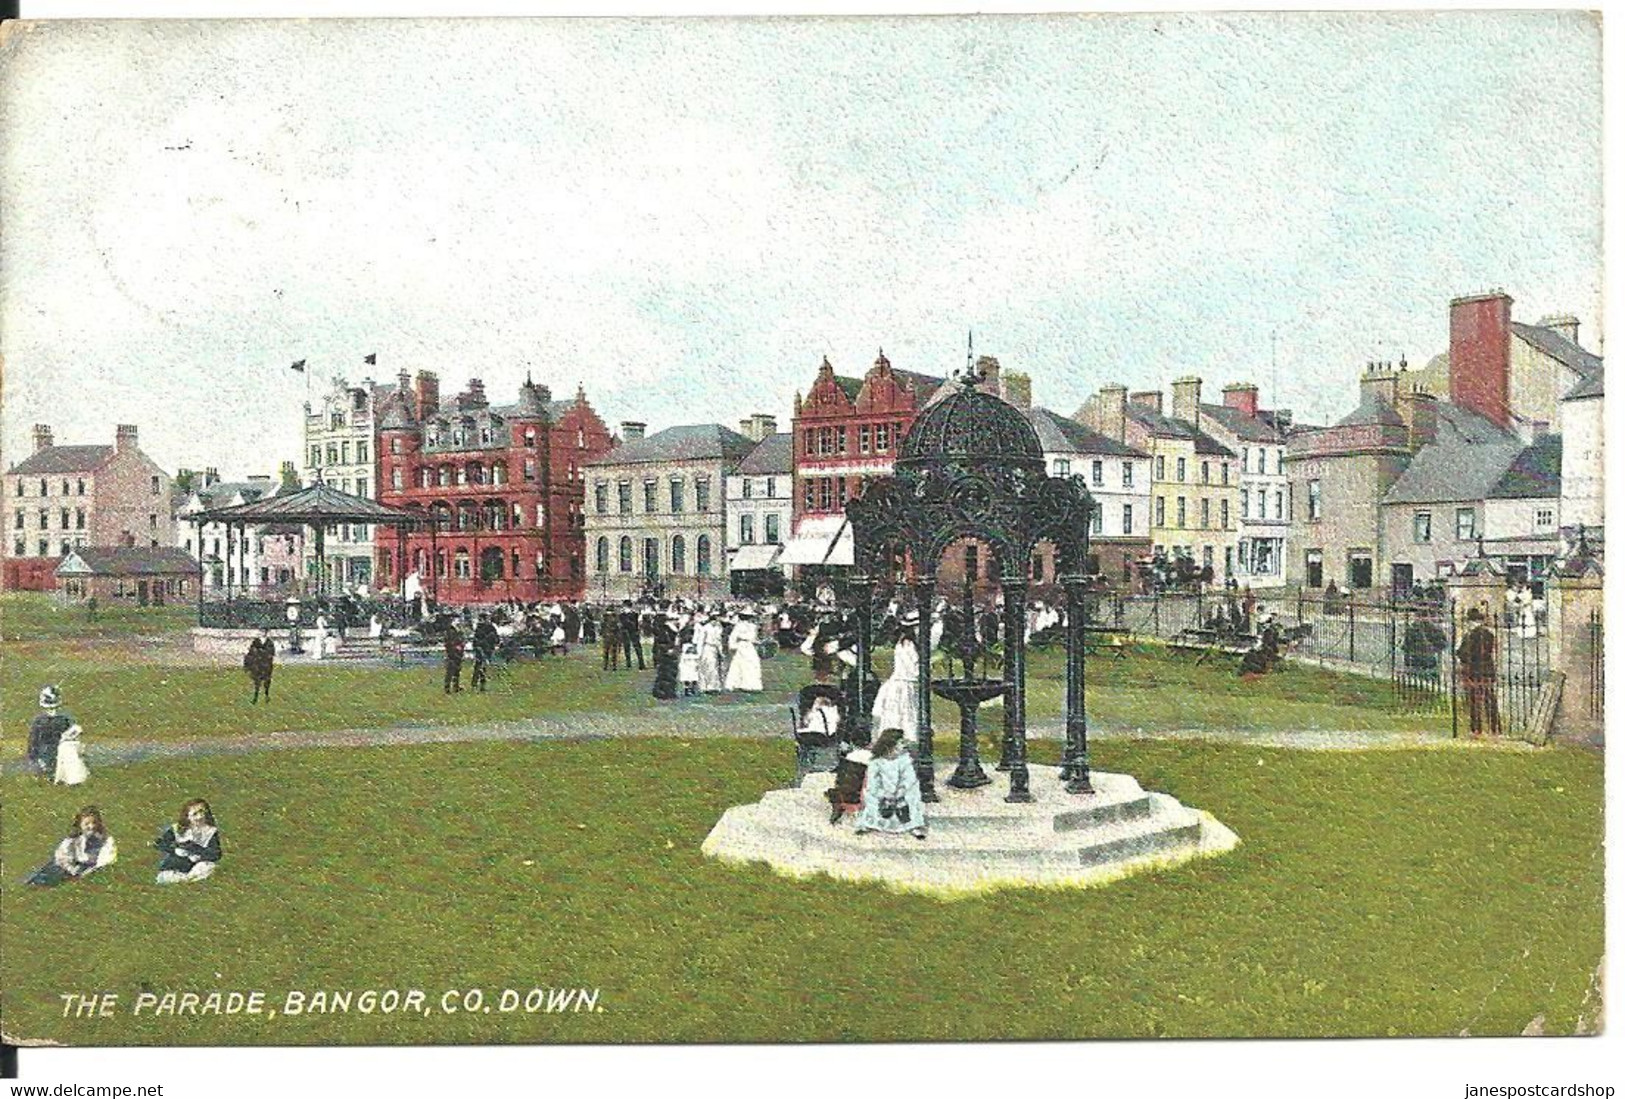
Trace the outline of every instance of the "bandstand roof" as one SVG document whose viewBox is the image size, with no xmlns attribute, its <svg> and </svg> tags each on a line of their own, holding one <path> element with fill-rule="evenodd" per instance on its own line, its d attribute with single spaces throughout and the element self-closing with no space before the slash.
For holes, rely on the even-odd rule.
<svg viewBox="0 0 1625 1099">
<path fill-rule="evenodd" d="M 268 523 L 323 525 L 335 523 L 362 523 L 382 525 L 412 525 L 421 521 L 421 515 L 383 505 L 372 499 L 348 494 L 326 484 L 317 484 L 291 493 L 273 495 L 247 504 L 201 511 L 183 518 L 195 523 L 220 522 L 256 525 Z"/>
</svg>

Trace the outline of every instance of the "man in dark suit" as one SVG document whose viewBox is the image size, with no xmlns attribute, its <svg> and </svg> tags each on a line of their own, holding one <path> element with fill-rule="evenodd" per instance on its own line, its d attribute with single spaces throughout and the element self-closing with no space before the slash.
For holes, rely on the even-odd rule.
<svg viewBox="0 0 1625 1099">
<path fill-rule="evenodd" d="M 454 619 L 447 626 L 444 643 L 445 662 L 444 685 L 444 692 L 448 694 L 461 692 L 461 672 L 464 655 L 465 639 Z"/>
<path fill-rule="evenodd" d="M 1493 737 L 1501 734 L 1496 693 L 1496 667 L 1497 643 L 1495 635 L 1486 624 L 1483 611 L 1475 607 L 1467 613 L 1468 628 L 1456 651 L 1462 684 L 1467 697 L 1471 736 L 1482 737 L 1487 729 Z"/>
<path fill-rule="evenodd" d="M 488 615 L 481 615 L 473 635 L 472 644 L 474 664 L 471 686 L 484 693 L 487 688 L 487 666 L 500 645 L 500 635 Z"/>
<path fill-rule="evenodd" d="M 640 615 L 630 602 L 626 600 L 623 604 L 620 614 L 620 627 L 624 662 L 628 671 L 631 669 L 635 652 L 638 669 L 643 671 L 646 667 L 642 639 Z"/>
</svg>

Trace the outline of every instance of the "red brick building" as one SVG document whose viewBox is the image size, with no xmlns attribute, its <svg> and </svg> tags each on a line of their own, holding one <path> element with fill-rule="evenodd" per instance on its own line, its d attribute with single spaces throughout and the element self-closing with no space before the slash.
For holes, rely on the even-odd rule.
<svg viewBox="0 0 1625 1099">
<path fill-rule="evenodd" d="M 406 374 L 378 411 L 378 501 L 423 514 L 430 521 L 400 542 L 388 535 L 379 538 L 376 575 L 383 586 L 398 587 L 404 577 L 416 572 L 424 590 L 444 604 L 581 599 L 585 584 L 584 489 L 582 466 L 611 450 L 612 436 L 579 388 L 573 400 L 553 401 L 547 388 L 525 381 L 514 405 L 490 406 L 480 379 L 471 379 L 465 392 L 441 405 L 437 377 L 424 371 L 412 386 Z"/>
<path fill-rule="evenodd" d="M 864 379 L 838 376 L 826 357 L 808 394 L 796 400 L 793 421 L 793 496 L 792 537 L 780 561 L 806 569 L 852 565 L 850 533 L 842 533 L 846 501 L 860 493 L 864 479 L 890 475 L 899 441 L 934 394 L 944 383 L 944 379 L 894 368 L 882 351 Z"/>
</svg>

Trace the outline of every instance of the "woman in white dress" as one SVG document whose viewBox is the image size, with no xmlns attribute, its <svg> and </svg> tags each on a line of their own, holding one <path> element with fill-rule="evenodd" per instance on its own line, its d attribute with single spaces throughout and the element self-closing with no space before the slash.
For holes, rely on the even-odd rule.
<svg viewBox="0 0 1625 1099">
<path fill-rule="evenodd" d="M 872 710 L 872 727 L 878 729 L 899 729 L 908 745 L 917 744 L 919 724 L 918 685 L 920 665 L 917 649 L 911 633 L 918 623 L 918 616 L 908 616 L 901 622 L 902 630 L 894 648 L 891 674 L 879 687 Z"/>
<path fill-rule="evenodd" d="M 699 652 L 698 686 L 701 693 L 717 693 L 723 689 L 722 649 L 723 639 L 721 622 L 702 614 L 695 629 L 695 641 Z"/>
<path fill-rule="evenodd" d="M 328 622 L 325 613 L 319 613 L 316 618 L 313 633 L 313 659 L 322 660 L 327 654 Z"/>
<path fill-rule="evenodd" d="M 760 692 L 763 688 L 760 654 L 757 647 L 758 631 L 753 614 L 746 610 L 731 631 L 728 642 L 731 653 L 725 686 L 728 691 Z"/>
<path fill-rule="evenodd" d="M 56 784 L 75 786 L 83 783 L 89 778 L 89 772 L 83 758 L 81 736 L 82 728 L 76 723 L 64 731 L 58 746 L 54 779 Z"/>
</svg>

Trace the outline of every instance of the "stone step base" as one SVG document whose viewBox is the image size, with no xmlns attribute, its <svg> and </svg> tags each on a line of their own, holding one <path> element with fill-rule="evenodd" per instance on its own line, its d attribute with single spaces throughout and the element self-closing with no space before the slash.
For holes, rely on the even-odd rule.
<svg viewBox="0 0 1625 1099">
<path fill-rule="evenodd" d="M 1033 803 L 1007 804 L 1008 776 L 996 774 L 994 783 L 970 792 L 938 787 L 942 800 L 924 807 L 928 836 L 922 841 L 909 834 L 855 833 L 850 814 L 834 825 L 829 824 L 828 775 L 809 775 L 802 788 L 771 791 L 758 803 L 728 809 L 705 842 L 704 853 L 724 860 L 765 863 L 790 874 L 824 873 L 842 879 L 882 881 L 898 887 L 949 895 L 1012 886 L 1101 884 L 1133 872 L 1228 850 L 1240 841 L 1218 822 L 1166 795 L 1144 791 L 1131 776 L 1094 773 L 1095 795 L 1067 795 L 1055 767 L 1032 767 Z"/>
</svg>

